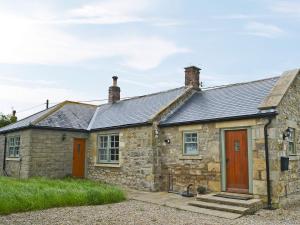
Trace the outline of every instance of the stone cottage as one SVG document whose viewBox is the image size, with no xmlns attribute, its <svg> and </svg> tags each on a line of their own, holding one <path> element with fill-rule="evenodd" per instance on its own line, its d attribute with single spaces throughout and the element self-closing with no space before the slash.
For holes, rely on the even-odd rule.
<svg viewBox="0 0 300 225">
<path fill-rule="evenodd" d="M 167 191 L 180 192 L 185 190 L 188 185 L 192 184 L 193 192 L 199 185 L 215 192 L 223 192 L 246 193 L 259 197 L 269 204 L 277 205 L 283 197 L 300 191 L 300 69 L 284 72 L 281 76 L 267 79 L 203 89 L 200 84 L 200 69 L 193 66 L 185 68 L 185 85 L 179 88 L 143 96 L 120 100 L 120 88 L 117 84 L 117 77 L 113 77 L 113 84 L 109 89 L 109 103 L 97 106 L 67 101 L 0 129 L 0 164 L 4 175 L 26 178 L 34 176 L 63 177 L 68 175 L 87 178 L 149 191 Z"/>
</svg>

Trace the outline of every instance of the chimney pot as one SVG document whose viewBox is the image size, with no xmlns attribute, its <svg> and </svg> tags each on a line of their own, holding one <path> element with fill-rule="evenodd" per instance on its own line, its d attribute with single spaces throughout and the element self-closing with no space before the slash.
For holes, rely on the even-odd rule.
<svg viewBox="0 0 300 225">
<path fill-rule="evenodd" d="M 109 87 L 109 97 L 108 99 L 109 103 L 114 103 L 120 100 L 120 91 L 121 93 L 120 87 L 117 86 L 117 82 L 118 78 L 117 76 L 113 76 L 112 79 L 113 79 L 113 83 L 112 86 Z"/>
<path fill-rule="evenodd" d="M 12 116 L 15 117 L 16 115 L 16 110 L 13 110 L 12 112 Z"/>
<path fill-rule="evenodd" d="M 114 76 L 112 77 L 113 81 L 113 86 L 117 86 L 117 84 L 118 76 Z"/>
<path fill-rule="evenodd" d="M 200 90 L 200 71 L 201 69 L 195 66 L 185 67 L 185 86 L 188 87 L 192 87 L 197 90 Z"/>
</svg>

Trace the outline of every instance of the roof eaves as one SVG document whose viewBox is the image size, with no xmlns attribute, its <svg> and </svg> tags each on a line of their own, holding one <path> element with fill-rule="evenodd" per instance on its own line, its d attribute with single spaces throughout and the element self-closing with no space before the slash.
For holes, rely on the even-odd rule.
<svg viewBox="0 0 300 225">
<path fill-rule="evenodd" d="M 141 122 L 143 123 L 128 124 L 116 126 L 108 127 L 98 128 L 89 130 L 89 132 L 95 132 L 100 131 L 113 130 L 127 128 L 135 127 L 148 126 L 152 125 L 152 123 L 148 122 Z"/>
</svg>

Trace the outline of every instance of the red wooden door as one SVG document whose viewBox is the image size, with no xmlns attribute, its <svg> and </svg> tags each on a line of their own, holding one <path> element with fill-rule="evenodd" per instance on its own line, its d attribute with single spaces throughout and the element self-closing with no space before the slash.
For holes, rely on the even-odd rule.
<svg viewBox="0 0 300 225">
<path fill-rule="evenodd" d="M 72 176 L 75 177 L 82 178 L 84 177 L 85 165 L 85 139 L 74 139 L 73 150 L 73 163 Z"/>
<path fill-rule="evenodd" d="M 249 187 L 248 164 L 248 150 L 247 129 L 242 129 L 244 130 L 239 130 L 225 131 L 225 137 L 226 159 L 226 186 L 228 192 L 247 193 L 249 192 Z"/>
</svg>

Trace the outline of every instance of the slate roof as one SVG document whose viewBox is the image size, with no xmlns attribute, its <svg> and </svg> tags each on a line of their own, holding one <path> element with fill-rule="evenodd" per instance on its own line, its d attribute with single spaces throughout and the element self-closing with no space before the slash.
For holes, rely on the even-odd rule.
<svg viewBox="0 0 300 225">
<path fill-rule="evenodd" d="M 36 120 L 41 117 L 45 115 L 51 111 L 52 109 L 53 111 L 53 107 L 50 108 L 42 111 L 32 115 L 28 117 L 18 121 L 17 122 L 4 127 L 0 128 L 0 133 L 10 130 L 13 130 L 22 128 L 27 127 Z"/>
<path fill-rule="evenodd" d="M 258 115 L 264 113 L 257 108 L 269 93 L 279 78 L 279 76 L 267 79 L 244 83 L 236 84 L 200 91 L 196 93 L 189 99 L 176 111 L 160 123 L 163 125 L 167 125 L 185 123 L 196 121 L 198 122 L 218 119 L 219 120 L 227 118 L 231 118 L 245 116 Z"/>
<path fill-rule="evenodd" d="M 167 91 L 157 93 L 128 99 L 119 101 L 113 104 L 105 104 L 98 106 L 66 101 L 51 108 L 35 114 L 6 127 L 0 128 L 0 133 L 3 133 L 31 126 L 46 128 L 70 129 L 82 131 L 91 131 L 101 129 L 107 129 L 128 126 L 134 126 L 142 124 L 150 124 L 151 119 L 159 112 L 179 97 L 185 93 L 186 89 L 185 86 Z M 258 107 L 271 91 L 279 77 L 272 78 L 245 83 L 236 84 L 213 88 L 196 92 L 182 105 L 176 109 L 166 118 L 161 121 L 160 125 L 165 126 L 175 124 L 225 119 L 246 116 L 254 116 L 261 115 L 265 112 L 259 110 Z"/>
<path fill-rule="evenodd" d="M 96 106 L 89 105 L 85 104 L 81 104 L 74 102 L 69 102 L 67 101 L 62 103 L 28 117 L 19 121 L 15 123 L 2 128 L 0 128 L 0 133 L 19 129 L 29 127 L 29 126 L 36 127 L 49 127 L 54 128 L 75 129 L 86 130 L 96 110 Z"/>
<path fill-rule="evenodd" d="M 36 124 L 36 126 L 43 127 L 68 128 L 66 129 L 77 129 L 86 130 L 96 110 L 96 106 L 74 103 L 68 103 L 61 108 L 50 115 Z"/>
<path fill-rule="evenodd" d="M 103 129 L 106 128 L 147 123 L 153 116 L 173 101 L 184 93 L 186 89 L 185 87 L 181 87 L 167 91 L 133 98 L 126 100 L 124 100 L 111 104 L 100 105 L 97 110 L 89 128 L 89 130 Z"/>
</svg>

